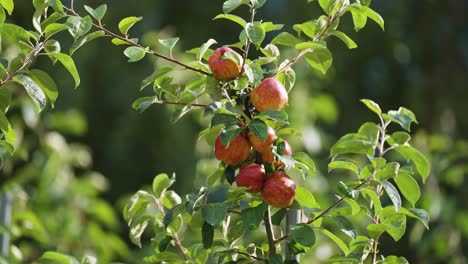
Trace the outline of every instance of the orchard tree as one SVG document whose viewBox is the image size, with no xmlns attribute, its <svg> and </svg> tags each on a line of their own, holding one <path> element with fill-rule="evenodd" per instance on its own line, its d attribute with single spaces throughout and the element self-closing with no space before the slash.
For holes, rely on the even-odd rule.
<svg viewBox="0 0 468 264">
<path fill-rule="evenodd" d="M 122 46 L 129 62 L 137 62 L 148 56 L 155 56 L 173 64 L 158 68 L 141 83 L 140 90 L 152 88 L 152 96 L 140 98 L 133 103 L 133 108 L 142 112 L 155 103 L 173 106 L 171 121 L 175 122 L 191 111 L 202 111 L 211 124 L 199 134 L 213 149 L 214 156 L 219 162 L 219 168 L 207 177 L 207 185 L 183 197 L 169 189 L 176 179 L 165 174 L 155 176 L 151 191 L 142 190 L 133 195 L 124 208 L 124 218 L 128 223 L 131 241 L 141 247 L 143 233 L 147 230 L 155 235 L 150 241 L 155 253 L 144 259 L 146 263 L 204 263 L 217 258 L 218 263 L 298 263 L 299 255 L 311 251 L 324 237 L 335 243 L 341 254 L 331 257 L 329 263 L 408 263 L 403 257 L 379 254 L 379 239 L 385 232 L 397 242 L 405 234 L 407 217 L 417 219 L 428 227 L 428 212 L 414 207 L 421 195 L 416 175 L 424 182 L 429 174 L 429 165 L 422 153 L 410 145 L 410 125 L 417 122 L 414 113 L 403 107 L 385 112 L 373 101 L 363 98 L 362 103 L 376 115 L 374 121 L 365 123 L 356 132 L 343 135 L 331 148 L 328 170 L 349 171 L 355 178 L 339 181 L 332 204 L 319 203 L 312 192 L 298 183 L 316 175 L 315 163 L 306 153 L 294 151 L 285 139 L 289 137 L 300 137 L 300 132 L 289 121 L 285 108 L 290 103 L 288 94 L 293 93 L 296 77 L 294 65 L 303 59 L 315 71 L 325 74 L 332 64 L 332 53 L 327 46 L 330 37 L 337 37 L 351 50 L 358 45 L 339 28 L 341 16 L 351 15 L 355 31 L 362 30 L 370 19 L 384 29 L 384 22 L 380 15 L 370 8 L 371 0 L 307 0 L 310 4 L 322 9 L 323 15 L 293 26 L 292 34 L 280 25 L 257 17 L 257 12 L 267 0 L 228 0 L 223 3 L 222 12 L 214 19 L 226 19 L 239 25 L 239 42 L 232 44 L 218 43 L 213 39 L 187 52 L 194 59 L 186 63 L 173 57 L 172 51 L 180 38 L 159 39 L 167 52 L 161 53 L 143 45 L 129 30 L 143 18 L 134 16 L 121 19 L 117 33 L 101 23 L 108 6 L 75 8 L 73 0 L 67 6 L 59 0 L 34 0 L 33 32 L 5 22 L 5 12 L 11 14 L 15 5 L 12 0 L 1 0 L 0 17 L 2 39 L 18 43 L 22 50 L 13 60 L 2 60 L 0 68 L 1 92 L 9 94 L 2 97 L 0 127 L 4 136 L 0 144 L 4 150 L 14 153 L 15 134 L 6 117 L 14 90 L 24 88 L 35 104 L 38 112 L 44 109 L 48 100 L 52 108 L 59 92 L 53 80 L 46 72 L 33 67 L 38 56 L 48 56 L 53 64 L 59 62 L 68 70 L 78 87 L 80 79 L 71 55 L 85 44 L 97 38 L 111 38 L 111 44 Z M 54 252 L 46 252 L 41 259 L 41 263 L 75 263 L 77 259 Z M 74 41 L 67 53 L 55 36 L 68 31 Z M 191 79 L 184 83 L 178 83 L 173 73 L 180 70 L 191 71 Z M 236 15 L 237 9 L 248 9 L 250 15 L 247 19 Z M 190 239 L 182 233 L 197 230 L 199 239 Z M 286 49 L 295 51 L 295 56 L 288 58 L 284 56 Z M 265 234 L 260 239 L 253 237 L 258 231 Z M 94 259 L 86 258 L 82 263 L 96 263 Z M 267 34 L 272 36 L 271 43 L 265 43 Z M 355 226 L 364 224 L 367 230 L 360 230 Z M 221 189 L 223 199 L 215 198 Z M 260 56 L 250 55 L 254 49 Z M 401 195 L 409 202 L 403 203 Z"/>
</svg>

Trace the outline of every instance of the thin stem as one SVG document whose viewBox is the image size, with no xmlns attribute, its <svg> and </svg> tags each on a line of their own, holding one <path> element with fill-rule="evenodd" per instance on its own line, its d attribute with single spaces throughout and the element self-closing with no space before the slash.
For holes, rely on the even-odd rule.
<svg viewBox="0 0 468 264">
<path fill-rule="evenodd" d="M 3 79 L 0 83 L 0 87 L 4 86 L 7 82 L 11 81 L 14 77 L 20 73 L 26 68 L 28 64 L 32 62 L 32 60 L 36 58 L 44 47 L 45 44 L 48 39 L 46 39 L 36 47 L 27 55 L 26 56 L 24 61 L 20 67 L 12 73 L 7 72 L 7 76 L 4 81 Z"/>
<path fill-rule="evenodd" d="M 327 214 L 333 209 L 342 203 L 346 198 L 344 195 L 343 197 L 342 197 L 330 206 L 321 213 L 313 218 L 307 221 L 306 224 L 310 224 L 322 218 Z M 355 187 L 352 189 L 357 190 L 358 190 L 363 186 L 372 180 L 375 177 L 371 176 L 364 181 L 360 183 Z M 287 234 L 275 240 L 275 244 L 280 242 L 283 240 L 287 239 L 290 235 L 291 234 Z"/>
<path fill-rule="evenodd" d="M 153 102 L 156 104 L 162 104 L 175 105 L 186 106 L 190 106 L 204 108 L 208 106 L 209 105 L 203 104 L 189 103 L 175 102 L 159 100 Z"/>
<path fill-rule="evenodd" d="M 243 56 L 243 61 L 241 69 L 242 73 L 240 74 L 238 78 L 239 78 L 243 75 L 244 71 L 244 67 L 246 63 L 246 61 L 248 57 L 249 52 L 251 43 L 251 42 L 247 37 L 247 41 Z M 255 22 L 254 21 L 255 13 L 255 9 L 253 8 L 251 8 L 251 23 Z"/>
<path fill-rule="evenodd" d="M 177 232 L 176 232 L 170 228 L 169 229 L 169 230 L 171 234 L 178 249 L 182 255 L 185 261 L 188 261 L 189 259 L 183 248 L 182 244 L 178 236 Z M 164 208 L 160 200 L 154 198 L 155 203 L 161 213 L 164 217 Z"/>
<path fill-rule="evenodd" d="M 247 253 L 239 251 L 236 251 L 237 254 L 238 252 L 238 254 L 246 256 L 252 259 L 263 261 L 266 261 L 267 259 L 262 258 L 254 256 L 255 255 L 251 255 Z"/>
<path fill-rule="evenodd" d="M 147 48 L 127 38 L 114 33 L 107 29 L 102 25 L 100 25 L 93 23 L 92 25 L 96 28 L 101 30 L 105 32 L 106 35 L 113 37 L 125 42 L 130 45 L 136 47 L 146 50 L 146 53 L 158 57 L 176 64 L 182 66 L 183 68 L 209 76 L 212 74 L 201 69 L 195 68 L 182 62 L 162 54 L 155 51 Z M 77 13 L 72 9 L 64 6 L 64 9 L 71 14 L 76 16 L 80 15 Z"/>
<path fill-rule="evenodd" d="M 272 258 L 276 253 L 276 245 L 274 236 L 273 229 L 271 221 L 271 217 L 270 206 L 268 206 L 268 208 L 265 213 L 264 218 L 264 222 L 267 235 L 268 242 L 269 248 L 269 257 Z"/>
<path fill-rule="evenodd" d="M 332 25 L 335 20 L 340 16 L 341 16 L 341 12 L 344 10 L 338 10 L 333 16 L 329 17 L 329 18 L 326 25 L 322 31 L 316 36 L 312 39 L 313 42 L 322 40 L 324 37 L 326 33 Z M 304 49 L 297 55 L 288 63 L 281 68 L 275 73 L 273 77 L 277 77 L 278 75 L 286 70 L 293 65 L 302 57 L 307 53 L 311 51 L 311 49 Z"/>
</svg>

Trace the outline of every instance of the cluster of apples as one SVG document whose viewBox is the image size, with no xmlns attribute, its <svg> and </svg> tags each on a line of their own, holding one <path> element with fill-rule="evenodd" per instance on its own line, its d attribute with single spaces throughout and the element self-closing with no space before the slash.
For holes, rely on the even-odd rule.
<svg viewBox="0 0 468 264">
<path fill-rule="evenodd" d="M 263 200 L 273 207 L 281 208 L 285 208 L 290 206 L 294 200 L 296 187 L 294 182 L 285 172 L 281 170 L 282 164 L 280 161 L 275 161 L 275 155 L 273 151 L 274 142 L 278 139 L 273 127 L 268 127 L 265 141 L 259 138 L 249 131 L 243 131 L 232 140 L 227 147 L 222 142 L 219 134 L 216 140 L 214 149 L 216 158 L 228 165 L 235 166 L 241 165 L 239 171 L 236 177 L 236 182 L 237 186 L 247 187 L 247 192 L 256 193 L 261 192 Z M 285 88 L 281 82 L 274 78 L 266 78 L 255 88 L 249 94 L 250 102 L 258 112 L 262 112 L 266 110 L 281 110 L 288 102 L 288 94 Z M 243 58 L 236 52 L 230 48 L 226 47 L 222 47 L 215 50 L 208 60 L 209 66 L 215 78 L 220 81 L 227 81 L 238 77 L 242 72 Z M 288 143 L 283 140 L 284 144 L 284 148 L 283 155 L 292 155 L 292 150 Z M 273 164 L 275 169 L 272 173 L 265 173 L 264 164 Z M 247 161 L 251 153 L 252 148 L 256 153 L 258 158 L 251 162 Z M 233 55 L 235 59 L 228 57 Z"/>
</svg>

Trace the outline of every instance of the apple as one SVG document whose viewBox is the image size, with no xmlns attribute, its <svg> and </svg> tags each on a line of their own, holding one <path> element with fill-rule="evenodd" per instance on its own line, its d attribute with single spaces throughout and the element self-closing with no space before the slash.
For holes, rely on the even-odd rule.
<svg viewBox="0 0 468 264">
<path fill-rule="evenodd" d="M 237 165 L 241 163 L 246 160 L 249 155 L 251 148 L 248 140 L 241 134 L 237 135 L 230 143 L 227 148 L 222 142 L 219 134 L 215 142 L 215 158 L 229 165 Z"/>
<path fill-rule="evenodd" d="M 261 162 L 264 163 L 269 163 L 273 164 L 274 162 L 274 157 L 275 157 L 271 147 L 260 153 Z M 284 151 L 283 156 L 291 156 L 293 152 L 292 151 L 291 147 L 287 141 L 283 140 L 285 147 Z M 279 165 L 281 164 L 277 164 L 275 165 Z"/>
<path fill-rule="evenodd" d="M 282 83 L 274 78 L 266 78 L 261 82 L 259 86 L 252 90 L 250 94 L 250 98 L 251 102 L 256 109 L 260 112 L 262 112 L 268 109 L 275 110 L 281 110 L 283 106 L 288 103 L 288 94 L 285 88 Z"/>
<path fill-rule="evenodd" d="M 259 152 L 262 152 L 268 149 L 273 143 L 276 139 L 276 134 L 273 128 L 269 126 L 267 128 L 267 135 L 266 139 L 262 141 L 261 139 L 257 137 L 251 132 L 248 133 L 248 138 L 253 149 Z"/>
<path fill-rule="evenodd" d="M 215 79 L 222 81 L 227 81 L 235 78 L 239 76 L 241 72 L 241 70 L 243 63 L 243 58 L 236 52 L 230 48 L 226 47 L 217 48 L 209 58 L 208 63 L 211 70 L 214 75 Z M 231 53 L 238 58 L 238 63 L 230 59 L 223 57 L 227 52 Z"/>
<path fill-rule="evenodd" d="M 240 168 L 238 175 L 236 177 L 236 182 L 237 186 L 242 187 L 248 187 L 247 192 L 256 193 L 260 192 L 262 190 L 265 179 L 265 172 L 263 166 L 258 164 L 253 164 Z"/>
<path fill-rule="evenodd" d="M 271 175 L 265 182 L 263 188 L 262 195 L 262 199 L 272 207 L 280 208 L 284 208 L 288 207 L 292 204 L 295 197 L 296 191 L 296 186 L 293 180 L 283 171 L 274 171 Z"/>
</svg>

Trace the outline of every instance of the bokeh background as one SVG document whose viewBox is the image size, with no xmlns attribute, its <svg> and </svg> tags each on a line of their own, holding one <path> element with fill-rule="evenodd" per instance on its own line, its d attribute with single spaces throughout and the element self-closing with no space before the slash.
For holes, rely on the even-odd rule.
<svg viewBox="0 0 468 264">
<path fill-rule="evenodd" d="M 381 249 L 384 254 L 394 254 L 406 256 L 410 263 L 467 263 L 468 247 L 468 195 L 466 191 L 468 170 L 468 42 L 468 0 L 396 0 L 390 1 L 374 0 L 371 6 L 385 18 L 386 27 L 384 32 L 372 21 L 360 32 L 354 32 L 350 14 L 341 19 L 342 30 L 355 40 L 359 47 L 349 51 L 338 39 L 331 39 L 328 44 L 334 56 L 333 66 L 325 76 L 311 70 L 304 64 L 297 64 L 298 81 L 292 93 L 288 109 L 291 120 L 303 133 L 304 143 L 293 140 L 293 149 L 308 151 L 316 162 L 320 172 L 315 184 L 321 184 L 327 175 L 326 170 L 329 146 L 342 135 L 355 130 L 365 121 L 376 121 L 373 116 L 358 100 L 362 98 L 371 98 L 387 110 L 404 106 L 414 111 L 420 124 L 412 128 L 415 145 L 431 158 L 432 173 L 424 187 L 425 193 L 418 205 L 431 213 L 430 231 L 424 232 L 422 226 L 410 220 L 405 237 L 397 244 L 387 237 L 383 239 Z M 153 58 L 147 58 L 137 63 L 127 63 L 120 47 L 111 45 L 108 39 L 100 39 L 82 48 L 74 55 L 81 78 L 81 86 L 74 91 L 72 80 L 63 68 L 51 66 L 45 57 L 36 63 L 50 73 L 61 89 L 55 110 L 48 110 L 42 117 L 42 125 L 26 122 L 23 136 L 33 138 L 30 145 L 24 148 L 23 158 L 8 169 L 12 175 L 39 156 L 38 167 L 32 170 L 45 175 L 44 157 L 49 160 L 57 150 L 54 135 L 74 146 L 80 146 L 86 161 L 70 157 L 67 164 L 72 172 L 68 178 L 94 186 L 94 192 L 89 201 L 99 201 L 109 211 L 119 207 L 122 198 L 150 183 L 155 175 L 162 172 L 175 173 L 178 179 L 175 189 L 182 194 L 196 189 L 201 177 L 209 171 L 210 157 L 197 143 L 198 132 L 204 128 L 206 121 L 197 113 L 186 116 L 174 125 L 169 122 L 171 108 L 164 106 L 153 106 L 141 115 L 130 107 L 132 102 L 145 94 L 138 91 L 140 82 L 163 62 Z M 131 32 L 149 46 L 163 50 L 157 43 L 157 38 L 180 37 L 175 53 L 177 57 L 184 59 L 182 52 L 199 46 L 210 38 L 216 39 L 219 45 L 236 43 L 240 28 L 235 23 L 211 19 L 221 11 L 222 0 L 171 1 L 155 0 L 116 1 L 96 1 L 74 1 L 77 6 L 84 4 L 95 7 L 105 2 L 108 6 L 108 12 L 103 22 L 114 30 L 121 18 L 132 15 L 145 17 Z M 265 21 L 285 24 L 285 29 L 292 33 L 292 25 L 316 18 L 320 11 L 317 3 L 306 4 L 304 0 L 270 0 L 258 14 Z M 113 223 L 103 223 L 95 213 L 97 225 L 87 231 L 97 233 L 96 228 L 102 231 L 120 234 L 121 240 L 113 248 L 116 253 L 104 258 L 126 260 L 136 248 L 125 246 L 126 232 L 120 212 L 109 212 Z M 31 20 L 33 9 L 30 1 L 15 1 L 16 9 L 10 20 L 27 28 L 32 28 Z M 329 197 L 334 189 L 332 179 L 327 186 L 315 186 L 319 196 Z M 86 206 L 71 201 L 70 205 L 86 210 Z M 57 205 L 51 204 L 47 207 L 52 215 Z M 47 184 L 35 184 L 33 188 L 47 188 Z M 51 241 L 44 249 L 51 249 L 56 241 Z M 71 253 L 78 248 L 70 245 L 67 248 Z M 25 189 L 23 195 L 35 198 Z M 268 38 L 272 39 L 276 33 L 269 33 Z M 62 135 L 49 133 L 58 130 Z M 27 116 L 24 111 L 17 115 Z"/>
</svg>

